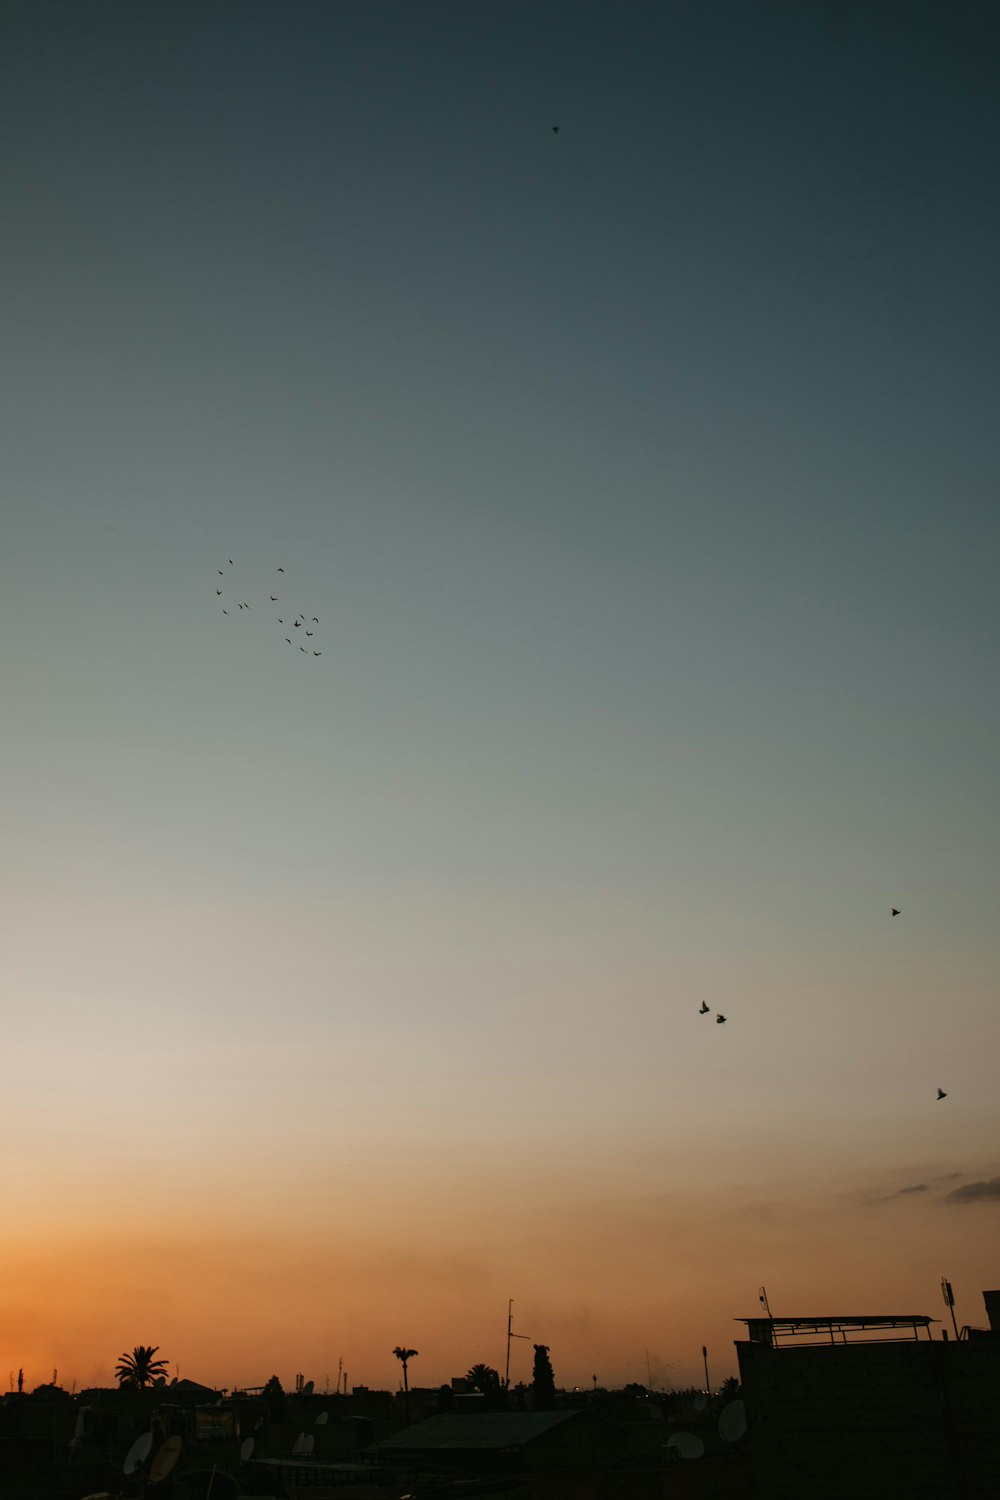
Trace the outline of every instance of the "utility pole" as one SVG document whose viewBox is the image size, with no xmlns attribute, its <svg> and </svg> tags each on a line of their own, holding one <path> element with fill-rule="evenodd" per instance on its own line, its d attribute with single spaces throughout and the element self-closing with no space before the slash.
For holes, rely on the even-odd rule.
<svg viewBox="0 0 1000 1500">
<path fill-rule="evenodd" d="M 702 1346 L 702 1352 L 704 1364 L 705 1376 L 705 1386 L 707 1396 L 711 1391 L 707 1360 L 707 1346 Z"/>
<path fill-rule="evenodd" d="M 512 1314 L 513 1298 L 509 1299 L 507 1326 L 506 1355 L 504 1386 L 505 1391 L 509 1389 L 510 1342 L 512 1338 L 530 1340 L 530 1336 L 518 1334 L 512 1331 Z"/>
</svg>

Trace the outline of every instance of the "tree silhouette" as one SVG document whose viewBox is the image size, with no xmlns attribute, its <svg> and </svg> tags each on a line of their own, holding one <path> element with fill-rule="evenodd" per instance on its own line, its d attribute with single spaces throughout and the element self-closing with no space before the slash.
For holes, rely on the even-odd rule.
<svg viewBox="0 0 1000 1500">
<path fill-rule="evenodd" d="M 555 1392 L 554 1375 L 549 1356 L 549 1346 L 542 1344 L 535 1344 L 531 1393 L 532 1391 L 532 1410 L 553 1410 L 555 1406 Z"/>
<path fill-rule="evenodd" d="M 401 1361 L 403 1369 L 405 1408 L 406 1421 L 409 1426 L 410 1415 L 408 1379 L 408 1372 L 407 1368 L 409 1359 L 417 1356 L 419 1351 L 412 1349 L 408 1349 L 403 1346 L 396 1346 L 393 1351 L 394 1356 Z"/>
<path fill-rule="evenodd" d="M 115 1369 L 115 1374 L 121 1389 L 130 1389 L 141 1390 L 154 1385 L 165 1379 L 168 1366 L 166 1361 L 155 1359 L 159 1346 L 145 1346 L 139 1345 L 134 1348 L 131 1354 L 123 1353 Z"/>
<path fill-rule="evenodd" d="M 272 1375 L 265 1384 L 261 1393 L 262 1399 L 267 1402 L 270 1419 L 279 1423 L 284 1420 L 287 1412 L 287 1402 L 280 1380 L 277 1375 Z"/>
<path fill-rule="evenodd" d="M 485 1395 L 490 1395 L 500 1391 L 501 1379 L 497 1370 L 483 1363 L 477 1363 L 470 1368 L 465 1378 L 475 1389 Z"/>
</svg>

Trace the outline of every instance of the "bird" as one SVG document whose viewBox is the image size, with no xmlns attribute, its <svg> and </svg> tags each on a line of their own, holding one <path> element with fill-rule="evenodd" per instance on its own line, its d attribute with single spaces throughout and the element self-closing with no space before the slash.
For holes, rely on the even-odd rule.
<svg viewBox="0 0 1000 1500">
<path fill-rule="evenodd" d="M 232 566 L 233 565 L 233 561 L 230 557 L 230 559 L 228 559 L 229 565 Z"/>
<path fill-rule="evenodd" d="M 244 606 L 242 603 L 238 604 L 238 607 L 241 611 L 244 607 Z"/>
<path fill-rule="evenodd" d="M 318 651 L 314 651 L 313 654 L 316 658 L 317 657 L 322 655 L 322 653 Z"/>
<path fill-rule="evenodd" d="M 937 1090 L 937 1097 L 938 1101 L 942 1100 L 947 1097 L 946 1092 L 939 1088 Z"/>
<path fill-rule="evenodd" d="M 302 647 L 300 645 L 300 651 L 302 652 L 306 652 L 308 648 Z"/>
<path fill-rule="evenodd" d="M 279 566 L 276 571 L 284 573 L 283 572 L 285 571 L 284 568 Z"/>
<path fill-rule="evenodd" d="M 319 617 L 312 617 L 312 623 L 319 623 L 318 618 Z"/>
<path fill-rule="evenodd" d="M 710 1009 L 703 1000 L 698 1014 L 708 1014 Z"/>
<path fill-rule="evenodd" d="M 301 623 L 300 619 L 293 622 L 293 628 L 300 628 Z"/>
<path fill-rule="evenodd" d="M 724 1024 L 727 1018 L 721 1013 L 717 1013 L 716 1018 L 716 1024 Z"/>
<path fill-rule="evenodd" d="M 290 638 L 285 638 L 288 644 L 292 644 L 292 642 Z"/>
<path fill-rule="evenodd" d="M 894 917 L 901 914 L 899 909 L 891 908 L 891 915 Z"/>
<path fill-rule="evenodd" d="M 559 126 L 552 126 L 553 133 L 559 135 Z"/>
<path fill-rule="evenodd" d="M 216 592 L 217 596 L 221 596 L 222 591 L 217 589 Z"/>
<path fill-rule="evenodd" d="M 277 602 L 277 596 L 270 596 L 271 603 L 272 602 Z"/>
<path fill-rule="evenodd" d="M 278 623 L 283 623 L 283 619 L 279 617 L 278 619 Z"/>
<path fill-rule="evenodd" d="M 223 614 L 228 615 L 228 610 L 224 609 L 222 610 Z"/>
<path fill-rule="evenodd" d="M 250 607 L 248 603 L 245 603 L 243 607 L 245 607 L 247 610 Z"/>
<path fill-rule="evenodd" d="M 223 570 L 218 570 L 219 577 L 220 576 L 224 576 Z"/>
<path fill-rule="evenodd" d="M 308 632 L 307 630 L 306 635 L 308 637 L 312 637 L 314 634 L 314 632 Z"/>
</svg>

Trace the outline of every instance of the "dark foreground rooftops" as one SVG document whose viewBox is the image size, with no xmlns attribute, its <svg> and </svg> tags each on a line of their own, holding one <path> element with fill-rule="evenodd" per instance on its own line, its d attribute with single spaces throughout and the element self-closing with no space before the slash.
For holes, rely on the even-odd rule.
<svg viewBox="0 0 1000 1500">
<path fill-rule="evenodd" d="M 380 1443 L 379 1448 L 410 1451 L 418 1449 L 466 1451 L 472 1449 L 490 1449 L 507 1450 L 521 1447 L 543 1434 L 582 1415 L 578 1410 L 527 1412 L 484 1412 L 436 1415 L 405 1429 Z"/>
</svg>

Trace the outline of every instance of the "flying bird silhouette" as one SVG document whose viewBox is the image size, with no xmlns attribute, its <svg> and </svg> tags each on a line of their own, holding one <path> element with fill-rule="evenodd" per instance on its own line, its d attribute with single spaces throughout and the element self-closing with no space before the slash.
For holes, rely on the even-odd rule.
<svg viewBox="0 0 1000 1500">
<path fill-rule="evenodd" d="M 318 651 L 314 651 L 313 654 L 316 658 L 322 655 L 322 653 Z"/>
<path fill-rule="evenodd" d="M 272 602 L 277 602 L 277 596 L 270 596 L 271 603 Z"/>
<path fill-rule="evenodd" d="M 702 1002 L 699 1012 L 699 1014 L 708 1014 L 710 1009 L 706 1003 Z"/>
<path fill-rule="evenodd" d="M 306 651 L 307 653 L 307 648 L 303 647 L 300 646 L 300 651 L 305 653 Z"/>
<path fill-rule="evenodd" d="M 230 557 L 230 559 L 228 559 L 229 565 L 232 566 L 233 565 L 233 561 Z"/>
<path fill-rule="evenodd" d="M 553 126 L 552 129 L 553 133 L 557 134 L 558 136 L 559 132 L 559 126 Z"/>
<path fill-rule="evenodd" d="M 947 1097 L 946 1092 L 939 1088 L 937 1090 L 937 1098 L 939 1101 Z"/>
<path fill-rule="evenodd" d="M 312 637 L 314 634 L 314 632 L 308 632 L 307 630 L 306 635 L 308 637 Z"/>
<path fill-rule="evenodd" d="M 894 917 L 901 914 L 899 909 L 891 908 L 891 915 Z"/>
<path fill-rule="evenodd" d="M 293 622 L 293 628 L 300 628 L 301 623 L 300 619 Z"/>
<path fill-rule="evenodd" d="M 218 570 L 219 577 L 220 576 L 224 576 L 223 570 Z"/>
<path fill-rule="evenodd" d="M 221 596 L 222 591 L 217 589 L 216 592 L 217 596 Z"/>
<path fill-rule="evenodd" d="M 285 571 L 284 568 L 279 566 L 276 571 L 284 573 L 283 572 Z"/>
<path fill-rule="evenodd" d="M 721 1013 L 717 1013 L 716 1018 L 716 1024 L 724 1024 L 727 1018 Z"/>
<path fill-rule="evenodd" d="M 228 610 L 224 609 L 222 610 L 223 614 L 228 615 Z"/>
<path fill-rule="evenodd" d="M 285 638 L 288 644 L 292 644 L 292 642 L 290 638 Z"/>
<path fill-rule="evenodd" d="M 312 623 L 319 623 L 318 618 L 319 617 L 312 617 Z"/>
</svg>

